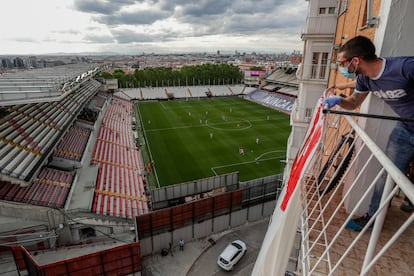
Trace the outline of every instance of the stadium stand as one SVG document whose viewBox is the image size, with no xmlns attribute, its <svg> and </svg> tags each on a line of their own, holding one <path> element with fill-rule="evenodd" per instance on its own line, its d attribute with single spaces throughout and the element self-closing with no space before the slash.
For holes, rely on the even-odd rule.
<svg viewBox="0 0 414 276">
<path fill-rule="evenodd" d="M 80 162 L 91 132 L 91 130 L 89 129 L 73 126 L 66 132 L 66 133 L 62 140 L 58 144 L 53 155 L 54 158 L 62 158 L 76 161 Z"/>
<path fill-rule="evenodd" d="M 256 102 L 263 105 L 276 109 L 285 113 L 290 114 L 293 108 L 295 98 L 284 95 L 277 93 L 272 93 L 270 92 L 257 90 L 257 91 L 247 94 L 249 95 L 244 96 L 245 99 Z"/>
<path fill-rule="evenodd" d="M 158 99 L 163 100 L 168 100 L 168 94 L 173 94 L 175 98 L 195 98 L 206 97 L 210 92 L 212 96 L 228 96 L 241 95 L 249 93 L 256 89 L 251 87 L 246 87 L 242 85 L 234 85 L 230 86 L 222 85 L 217 85 L 215 86 L 193 86 L 165 87 L 143 88 L 124 89 L 116 93 L 116 96 L 122 98 L 126 99 L 143 100 L 154 100 Z"/>
<path fill-rule="evenodd" d="M 20 244 L 31 250 L 44 250 L 85 243 L 96 243 L 109 238 L 95 235 L 95 227 L 100 228 L 109 233 L 130 229 L 131 219 L 150 210 L 148 206 L 146 182 L 141 172 L 143 166 L 132 128 L 135 119 L 131 99 L 124 100 L 116 97 L 111 93 L 100 91 L 103 87 L 102 83 L 93 78 L 94 71 L 89 66 L 69 67 L 59 73 L 60 67 L 47 70 L 33 70 L 20 75 L 0 76 L 0 222 L 1 243 L 9 245 Z M 84 221 L 86 216 L 92 224 L 87 226 L 76 221 Z M 84 236 L 85 229 L 93 230 L 94 236 Z M 94 146 L 99 156 L 91 161 Z M 0 271 L 4 271 L 4 258 L 0 258 Z M 78 197 L 79 193 L 86 196 Z M 95 214 L 90 214 L 93 208 Z"/>
<path fill-rule="evenodd" d="M 100 92 L 95 96 L 94 96 L 91 102 L 93 106 L 101 110 L 106 102 L 107 97 L 108 99 L 108 93 Z"/>
<path fill-rule="evenodd" d="M 60 100 L 69 95 L 79 87 L 84 82 L 90 80 L 99 69 L 99 65 L 89 64 L 72 64 L 50 68 L 23 71 L 15 73 L 5 73 L 0 76 L 0 101 L 2 105 L 11 105 L 44 101 Z"/>
<path fill-rule="evenodd" d="M 296 75 L 297 67 L 289 66 L 287 67 L 280 67 L 276 68 L 273 72 L 266 77 L 265 80 L 270 82 L 274 81 L 275 82 L 285 83 L 298 84 L 298 79 L 297 81 Z"/>
<path fill-rule="evenodd" d="M 95 214 L 127 218 L 131 218 L 149 211 L 145 192 L 147 188 L 141 170 L 143 166 L 138 148 L 135 145 L 135 140 L 132 134 L 133 113 L 133 107 L 131 102 L 98 91 L 101 86 L 98 81 L 91 79 L 81 85 L 73 95 L 69 95 L 61 102 L 36 103 L 24 105 L 8 107 L 0 131 L 6 135 L 2 136 L 0 152 L 2 156 L 2 180 L 0 184 L 0 199 L 53 208 L 63 208 L 73 183 L 76 179 L 76 168 L 82 166 L 82 158 L 100 112 L 104 112 L 100 126 L 92 163 L 99 164 L 92 210 Z M 26 184 L 16 183 L 22 177 L 15 179 L 14 175 L 23 175 L 24 171 L 19 171 L 20 165 L 23 169 L 29 165 L 24 162 L 30 160 L 39 167 L 43 166 L 49 149 L 53 149 L 52 156 L 48 160 L 55 168 L 45 167 L 41 168 L 33 181 L 28 178 L 24 178 Z M 78 165 L 73 166 L 67 161 L 76 161 Z M 8 158 L 19 160 L 14 162 Z"/>
<path fill-rule="evenodd" d="M 263 105 L 276 109 L 285 113 L 290 114 L 293 108 L 295 100 L 296 100 L 298 91 L 298 80 L 296 76 L 297 67 L 293 66 L 289 66 L 287 67 L 279 67 L 264 78 L 260 89 L 253 91 L 251 91 L 244 96 L 245 99 L 256 102 Z"/>
<path fill-rule="evenodd" d="M 101 126 L 99 130 L 97 143 L 96 143 L 93 156 L 93 162 L 99 165 L 99 170 L 96 182 L 95 194 L 93 202 L 92 211 L 97 214 L 127 218 L 132 218 L 138 215 L 147 213 L 149 210 L 145 193 L 143 169 L 143 164 L 139 150 L 135 145 L 135 140 L 131 132 L 131 114 L 133 114 L 133 106 L 131 102 L 114 96 L 104 112 Z"/>
<path fill-rule="evenodd" d="M 261 87 L 261 89 L 266 91 L 283 93 L 292 96 L 297 96 L 298 86 L 298 80 L 296 76 L 297 67 L 289 66 L 291 67 L 279 67 L 270 74 L 263 80 L 263 84 Z"/>
<path fill-rule="evenodd" d="M 279 94 L 283 94 L 287 96 L 291 96 L 296 98 L 297 97 L 298 89 L 299 88 L 293 87 L 281 87 L 281 88 L 277 90 L 278 95 Z"/>
<path fill-rule="evenodd" d="M 2 123 L 0 127 L 0 161 L 1 179 L 10 178 L 28 183 L 36 172 L 40 167 L 51 152 L 54 146 L 73 122 L 79 112 L 90 100 L 100 88 L 101 83 L 93 79 L 89 79 L 77 90 L 58 102 L 49 102 L 10 106 L 5 110 L 9 113 L 1 119 Z"/>
<path fill-rule="evenodd" d="M 164 87 L 155 87 L 153 88 L 141 88 L 140 91 L 142 91 L 142 95 L 144 99 L 148 99 L 152 100 L 157 99 L 167 99 Z M 138 95 L 138 91 L 140 90 L 137 89 L 134 97 L 132 98 L 137 98 L 141 95 Z"/>
<path fill-rule="evenodd" d="M 37 178 L 30 186 L 21 186 L 17 184 L 13 184 L 10 182 L 0 182 L 0 199 L 31 204 L 41 206 L 45 206 L 55 208 L 62 208 L 74 178 L 74 172 L 67 172 L 46 167 L 41 169 Z"/>
<path fill-rule="evenodd" d="M 131 93 L 127 93 L 123 90 L 118 91 L 113 94 L 115 95 L 119 98 L 129 101 L 133 99 L 131 96 L 132 94 L 135 98 L 137 95 L 139 95 L 138 98 L 136 98 L 134 99 L 138 99 L 142 100 L 143 98 L 142 94 L 139 88 L 137 92 L 136 90 L 138 89 L 130 89 L 125 91 L 134 91 Z"/>
</svg>

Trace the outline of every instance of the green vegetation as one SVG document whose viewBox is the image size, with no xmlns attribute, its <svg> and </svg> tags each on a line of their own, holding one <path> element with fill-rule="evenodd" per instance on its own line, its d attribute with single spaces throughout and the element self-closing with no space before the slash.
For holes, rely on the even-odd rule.
<svg viewBox="0 0 414 276">
<path fill-rule="evenodd" d="M 112 74 L 108 72 L 103 72 L 99 75 L 106 79 L 118 79 L 120 88 L 146 87 L 175 86 L 211 85 L 218 85 L 237 84 L 241 82 L 244 76 L 237 66 L 225 64 L 203 64 L 205 65 L 189 66 L 185 66 L 178 70 L 173 70 L 172 68 L 162 67 L 149 67 L 142 70 L 136 69 L 133 74 L 127 74 L 120 69 L 116 69 Z"/>
<path fill-rule="evenodd" d="M 137 113 L 141 116 L 141 127 L 137 130 L 144 133 L 147 143 L 142 147 L 146 164 L 153 161 L 148 181 L 153 185 L 158 183 L 162 186 L 238 171 L 240 180 L 244 181 L 275 174 L 282 173 L 284 165 L 280 162 L 285 159 L 287 139 L 290 131 L 288 115 L 243 99 L 234 97 L 235 98 L 217 98 L 198 100 L 181 100 L 154 102 L 139 102 L 136 106 Z M 239 147 L 243 147 L 244 155 L 239 154 Z M 141 143 L 146 143 L 141 135 Z"/>
</svg>

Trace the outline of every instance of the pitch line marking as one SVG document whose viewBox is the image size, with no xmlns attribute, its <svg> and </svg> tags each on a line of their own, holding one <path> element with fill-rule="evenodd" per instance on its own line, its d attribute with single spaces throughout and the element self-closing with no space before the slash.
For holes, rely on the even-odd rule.
<svg viewBox="0 0 414 276">
<path fill-rule="evenodd" d="M 167 109 L 163 103 L 164 102 L 160 102 L 160 104 L 163 108 L 164 110 L 168 110 Z"/>
<path fill-rule="evenodd" d="M 239 121 L 227 121 L 224 123 L 218 123 L 209 125 L 208 121 L 207 119 L 206 126 L 208 127 L 216 130 L 233 131 L 238 131 L 248 129 L 252 127 L 252 123 L 249 120 L 243 119 Z M 233 128 L 230 129 L 226 128 L 214 127 L 214 125 L 222 125 L 237 124 L 241 121 L 243 121 L 248 123 L 249 125 L 244 127 L 238 128 L 233 129 Z"/>
<path fill-rule="evenodd" d="M 234 163 L 220 166 L 215 166 L 210 168 L 216 177 L 218 175 L 216 171 L 216 169 L 220 169 L 221 168 L 237 166 L 247 164 L 253 163 L 257 163 L 259 161 L 265 161 L 279 159 L 287 157 L 285 156 L 275 156 L 277 157 L 272 157 L 264 159 L 257 160 L 259 159 L 256 158 L 255 160 L 251 161 L 242 162 L 238 163 Z M 286 152 L 284 151 L 272 151 L 275 152 Z M 265 155 L 266 154 L 262 154 L 261 156 Z"/>
<path fill-rule="evenodd" d="M 265 160 L 260 158 L 262 158 L 262 157 L 269 154 L 274 153 L 286 152 L 286 150 L 274 150 L 276 151 L 272 151 L 266 152 L 262 154 L 255 158 L 255 160 Z"/>
</svg>

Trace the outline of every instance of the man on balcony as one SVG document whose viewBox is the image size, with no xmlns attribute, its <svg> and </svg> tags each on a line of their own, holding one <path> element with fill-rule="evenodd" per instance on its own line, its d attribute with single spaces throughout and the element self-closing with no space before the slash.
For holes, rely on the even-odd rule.
<svg viewBox="0 0 414 276">
<path fill-rule="evenodd" d="M 354 109 L 360 105 L 365 99 L 370 92 L 383 100 L 401 117 L 410 118 L 414 118 L 414 57 L 390 57 L 385 58 L 377 57 L 375 53 L 375 46 L 368 38 L 361 36 L 357 36 L 345 43 L 340 49 L 337 57 L 340 72 L 347 78 L 357 78 L 356 86 L 353 94 L 345 98 L 338 96 L 332 96 L 324 100 L 324 104 L 330 108 L 337 104 L 346 109 Z M 402 172 L 407 172 L 410 162 L 414 157 L 414 123 L 399 121 L 391 133 L 385 151 L 387 155 Z M 379 208 L 380 201 L 384 187 L 386 177 L 384 176 L 376 183 L 374 192 L 372 196 L 368 213 L 359 218 L 350 220 L 346 227 L 359 232 L 364 227 Z M 414 206 L 406 197 L 401 208 L 405 211 L 414 211 Z"/>
</svg>

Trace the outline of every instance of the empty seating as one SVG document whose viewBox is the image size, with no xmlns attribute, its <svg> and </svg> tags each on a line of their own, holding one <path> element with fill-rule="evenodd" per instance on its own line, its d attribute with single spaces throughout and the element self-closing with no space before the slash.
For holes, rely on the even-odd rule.
<svg viewBox="0 0 414 276">
<path fill-rule="evenodd" d="M 91 131 L 91 130 L 79 127 L 72 126 L 66 133 L 62 140 L 61 140 L 56 148 L 54 153 L 54 157 L 64 158 L 65 159 L 77 161 L 81 161 L 82 156 L 87 144 Z"/>
<path fill-rule="evenodd" d="M 94 96 L 100 87 L 101 83 L 91 78 L 81 86 L 59 102 L 53 102 L 30 104 L 10 107 L 8 108 L 9 114 L 3 118 L 3 122 L 0 126 L 0 133 L 5 134 L 0 140 L 0 171 L 4 174 L 30 183 L 31 178 L 36 170 L 40 165 L 44 154 L 53 147 L 63 130 L 73 119 L 80 109 L 84 107 L 85 103 Z"/>
<path fill-rule="evenodd" d="M 108 105 L 103 116 L 101 127 L 98 134 L 98 138 L 95 146 L 93 162 L 98 163 L 100 167 L 96 183 L 95 195 L 92 206 L 92 212 L 99 214 L 126 218 L 130 218 L 148 212 L 144 190 L 142 175 L 140 175 L 143 165 L 140 157 L 140 153 L 136 148 L 131 133 L 131 117 L 133 106 L 130 102 L 114 96 Z"/>
<path fill-rule="evenodd" d="M 207 97 L 208 93 L 210 93 L 214 96 L 226 96 L 233 95 L 246 94 L 256 89 L 254 88 L 247 88 L 243 85 L 213 85 L 209 86 L 182 86 L 162 87 L 140 88 L 125 89 L 115 94 L 118 97 L 126 99 L 153 100 L 151 99 L 168 99 L 168 95 L 174 95 L 174 98 L 192 98 Z"/>
<path fill-rule="evenodd" d="M 74 177 L 74 172 L 67 172 L 50 168 L 42 168 L 38 176 L 37 180 L 27 187 L 23 187 L 17 184 L 13 184 L 9 182 L 0 182 L 0 199 L 31 204 L 41 206 L 46 206 L 56 208 L 62 208 L 73 181 Z"/>
</svg>

